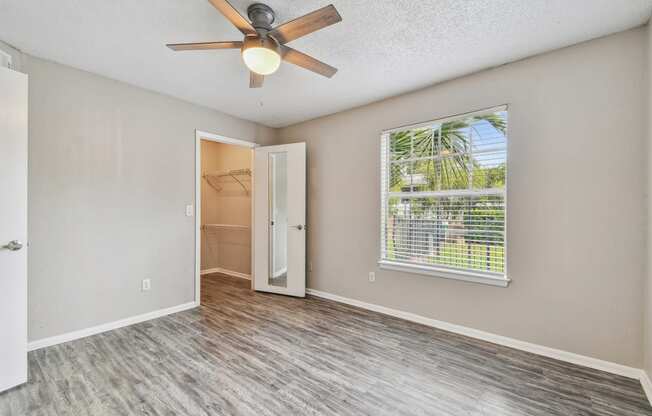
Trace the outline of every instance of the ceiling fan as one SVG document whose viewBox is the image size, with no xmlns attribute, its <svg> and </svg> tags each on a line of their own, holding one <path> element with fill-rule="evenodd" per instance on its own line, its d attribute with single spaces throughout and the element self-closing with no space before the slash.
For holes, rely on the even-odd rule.
<svg viewBox="0 0 652 416">
<path fill-rule="evenodd" d="M 334 6 L 330 5 L 298 18 L 272 28 L 272 24 L 275 19 L 275 14 L 272 8 L 262 3 L 256 3 L 249 6 L 247 12 L 250 22 L 246 19 L 226 0 L 208 0 L 211 4 L 229 20 L 245 36 L 243 41 L 208 42 L 196 43 L 166 44 L 169 48 L 175 51 L 224 49 L 241 49 L 243 61 L 250 71 L 250 88 L 257 88 L 262 87 L 265 75 L 270 75 L 278 69 L 282 60 L 309 70 L 326 77 L 330 78 L 336 73 L 337 69 L 308 55 L 286 46 L 287 43 L 306 35 L 341 21 L 341 17 Z"/>
</svg>

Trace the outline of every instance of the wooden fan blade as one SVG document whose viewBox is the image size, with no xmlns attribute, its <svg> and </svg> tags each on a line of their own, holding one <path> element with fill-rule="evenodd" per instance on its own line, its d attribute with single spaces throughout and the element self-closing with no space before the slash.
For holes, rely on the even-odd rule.
<svg viewBox="0 0 652 416">
<path fill-rule="evenodd" d="M 282 45 L 280 46 L 282 58 L 288 62 L 329 78 L 335 75 L 338 70 L 335 68 L 308 55 L 286 46 Z"/>
<path fill-rule="evenodd" d="M 264 76 L 256 73 L 252 71 L 250 71 L 250 83 L 249 87 L 252 88 L 261 88 L 263 85 L 264 80 Z"/>
<path fill-rule="evenodd" d="M 280 25 L 269 32 L 269 35 L 275 38 L 280 43 L 284 44 L 313 32 L 341 21 L 342 19 L 335 7 L 330 5 L 293 20 Z"/>
<path fill-rule="evenodd" d="M 243 41 L 228 41 L 224 42 L 213 42 L 191 43 L 169 44 L 165 45 L 169 48 L 175 51 L 202 50 L 225 49 L 240 49 L 243 45 Z"/>
<path fill-rule="evenodd" d="M 224 0 L 209 0 L 210 3 L 219 11 L 239 30 L 246 35 L 255 35 L 256 31 L 249 21 L 242 16 L 228 1 Z"/>
</svg>

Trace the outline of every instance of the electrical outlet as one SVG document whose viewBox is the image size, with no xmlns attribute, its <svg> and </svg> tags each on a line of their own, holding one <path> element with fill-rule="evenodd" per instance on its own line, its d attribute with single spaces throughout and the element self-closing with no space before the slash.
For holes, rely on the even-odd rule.
<svg viewBox="0 0 652 416">
<path fill-rule="evenodd" d="M 151 280 L 149 279 L 143 279 L 141 289 L 142 287 L 142 291 L 149 291 L 151 288 Z"/>
<path fill-rule="evenodd" d="M 375 272 L 369 272 L 369 282 L 375 282 Z"/>
<path fill-rule="evenodd" d="M 192 217 L 194 214 L 194 209 L 193 205 L 186 205 L 185 210 L 185 215 L 188 217 Z"/>
</svg>

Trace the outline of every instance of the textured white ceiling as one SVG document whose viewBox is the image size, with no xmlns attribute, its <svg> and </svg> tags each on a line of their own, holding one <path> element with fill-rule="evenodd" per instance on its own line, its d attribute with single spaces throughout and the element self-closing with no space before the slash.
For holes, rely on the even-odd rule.
<svg viewBox="0 0 652 416">
<path fill-rule="evenodd" d="M 248 89 L 248 73 L 237 50 L 174 53 L 165 47 L 164 43 L 227 40 L 240 40 L 242 36 L 205 0 L 0 0 L 0 38 L 27 53 L 177 97 L 266 125 L 278 127 L 347 109 L 482 69 L 637 26 L 646 22 L 652 10 L 651 0 L 332 0 L 344 21 L 294 42 L 291 46 L 339 68 L 339 72 L 330 80 L 285 63 L 277 73 L 267 78 L 263 89 Z M 277 12 L 277 23 L 286 21 L 328 4 L 328 0 L 266 0 Z M 252 0 L 232 0 L 243 15 Z"/>
</svg>

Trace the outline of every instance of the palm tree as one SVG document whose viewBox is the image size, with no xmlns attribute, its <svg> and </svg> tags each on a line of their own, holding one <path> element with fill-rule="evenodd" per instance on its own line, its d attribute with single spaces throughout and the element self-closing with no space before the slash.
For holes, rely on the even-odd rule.
<svg viewBox="0 0 652 416">
<path fill-rule="evenodd" d="M 438 168 L 440 175 L 440 183 L 444 185 L 446 189 L 460 189 L 460 180 L 465 181 L 468 176 L 469 164 L 476 162 L 469 159 L 467 154 L 471 145 L 469 132 L 477 122 L 487 121 L 491 126 L 504 135 L 506 131 L 506 119 L 501 113 L 492 113 L 443 123 L 440 129 L 434 129 L 430 127 L 397 132 L 390 134 L 390 142 L 392 161 L 400 162 L 406 160 L 431 157 L 436 155 L 441 156 L 451 155 L 451 157 L 442 159 Z M 406 174 L 400 165 L 394 165 L 390 177 L 390 188 L 394 188 L 399 185 Z M 434 173 L 434 160 L 425 160 L 419 167 L 427 172 Z M 418 172 L 408 172 L 409 175 Z"/>
</svg>

